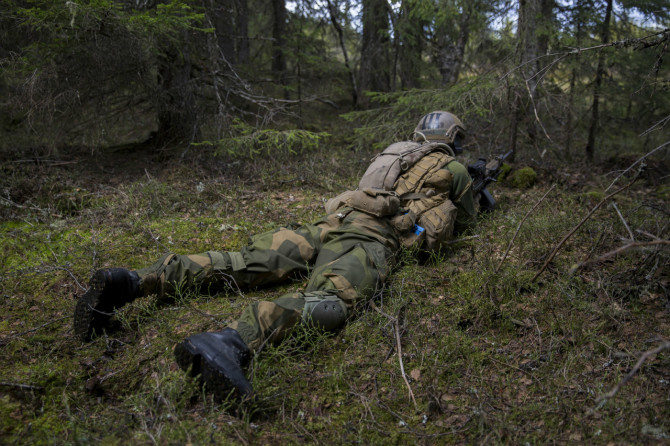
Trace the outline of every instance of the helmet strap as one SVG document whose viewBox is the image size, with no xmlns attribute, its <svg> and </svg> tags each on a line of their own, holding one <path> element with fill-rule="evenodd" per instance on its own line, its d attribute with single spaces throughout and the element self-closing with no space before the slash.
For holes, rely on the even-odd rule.
<svg viewBox="0 0 670 446">
<path fill-rule="evenodd" d="M 414 131 L 410 136 L 410 140 L 414 140 L 414 136 L 416 135 L 420 135 L 423 139 L 423 142 L 428 142 L 427 138 L 426 137 L 423 133 L 418 131 Z M 416 140 L 416 142 L 420 142 L 422 141 Z"/>
<path fill-rule="evenodd" d="M 452 144 L 453 151 L 458 154 L 460 154 L 463 152 L 463 148 L 461 144 L 461 139 L 460 135 L 457 134 L 454 139 L 454 141 Z"/>
</svg>

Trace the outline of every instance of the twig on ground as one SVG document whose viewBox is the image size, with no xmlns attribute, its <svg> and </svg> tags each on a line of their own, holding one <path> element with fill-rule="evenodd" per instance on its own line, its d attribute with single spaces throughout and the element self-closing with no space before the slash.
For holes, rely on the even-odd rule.
<svg viewBox="0 0 670 446">
<path fill-rule="evenodd" d="M 417 409 L 417 404 L 411 387 L 408 381 L 405 373 L 403 360 L 399 326 L 397 317 L 393 317 L 385 313 L 380 309 L 376 306 L 374 302 L 371 302 L 372 308 L 379 313 L 387 318 L 393 324 L 394 332 L 395 332 L 396 346 L 401 374 L 406 385 L 408 389 L 409 396 L 415 407 Z"/>
<path fill-rule="evenodd" d="M 670 349 L 670 341 L 665 341 L 657 347 L 642 354 L 633 368 L 611 391 L 596 398 L 597 408 L 602 407 L 607 401 L 615 396 L 621 388 L 624 385 L 635 375 L 642 365 L 647 359 L 649 357 L 659 353 L 664 350 Z"/>
<path fill-rule="evenodd" d="M 653 241 L 643 242 L 633 242 L 620 247 L 613 250 L 595 259 L 591 260 L 585 261 L 575 266 L 570 270 L 570 274 L 574 273 L 577 269 L 581 268 L 590 263 L 598 262 L 603 261 L 615 256 L 620 253 L 628 250 L 633 248 L 650 246 L 659 245 L 670 245 L 670 240 L 664 240 L 658 239 Z"/>
<path fill-rule="evenodd" d="M 411 429 L 407 422 L 403 419 L 403 417 L 395 412 L 391 409 L 385 404 L 381 401 L 377 401 L 377 406 L 385 410 L 395 417 L 405 426 Z"/>
<path fill-rule="evenodd" d="M 539 277 L 553 259 L 563 245 L 607 200 L 630 187 L 637 179 L 641 171 L 638 171 L 637 175 L 627 184 L 606 196 L 598 203 L 593 208 L 569 233 L 565 235 L 555 248 L 552 251 L 540 269 L 531 280 L 533 282 Z"/>
<path fill-rule="evenodd" d="M 467 236 L 462 238 L 451 240 L 446 242 L 447 245 L 455 244 L 472 240 L 479 238 L 479 235 L 475 235 L 471 236 Z"/>
<path fill-rule="evenodd" d="M 79 288 L 83 290 L 83 291 L 87 291 L 87 289 L 80 284 L 80 283 L 74 275 L 70 270 L 64 267 L 54 267 L 55 269 L 62 270 L 68 273 L 75 282 Z"/>
<path fill-rule="evenodd" d="M 410 399 L 411 399 L 416 409 L 417 408 L 417 404 L 412 390 L 410 385 L 407 379 L 404 369 L 404 365 L 402 359 L 402 354 L 401 341 L 399 331 L 399 326 L 396 318 L 393 322 L 395 331 L 397 346 L 397 350 L 399 361 L 400 368 L 403 379 L 408 389 Z"/>
<path fill-rule="evenodd" d="M 661 240 L 659 237 L 653 234 L 646 231 L 640 230 L 642 229 L 637 229 L 636 232 L 646 236 L 655 240 Z"/>
<path fill-rule="evenodd" d="M 555 183 L 544 195 L 526 214 L 522 219 L 517 227 L 516 231 L 513 237 L 510 241 L 508 245 L 507 249 L 504 255 L 495 271 L 496 275 L 498 273 L 502 265 L 510 251 L 513 244 L 517 236 L 518 235 L 523 224 L 530 214 L 544 201 L 547 196 L 556 186 Z"/>
<path fill-rule="evenodd" d="M 629 233 L 631 241 L 635 241 L 634 236 L 629 226 L 624 218 L 615 202 L 612 202 L 612 205 L 616 211 L 622 222 Z"/>
<path fill-rule="evenodd" d="M 25 331 L 20 333 L 15 334 L 4 339 L 0 341 L 0 345 L 5 345 L 8 341 L 25 335 L 32 332 L 36 331 L 49 325 L 62 320 L 71 317 L 69 316 L 62 316 L 64 317 L 57 318 L 47 322 L 41 325 Z"/>
<path fill-rule="evenodd" d="M 24 384 L 9 382 L 0 382 L 0 386 L 11 387 L 17 388 L 23 390 L 33 390 L 40 391 L 44 390 L 44 388 L 40 386 L 36 386 L 32 385 Z"/>
</svg>

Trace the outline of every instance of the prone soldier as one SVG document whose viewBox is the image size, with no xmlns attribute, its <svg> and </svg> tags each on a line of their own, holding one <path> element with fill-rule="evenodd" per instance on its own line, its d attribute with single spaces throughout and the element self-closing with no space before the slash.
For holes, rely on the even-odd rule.
<svg viewBox="0 0 670 446">
<path fill-rule="evenodd" d="M 294 230 L 282 228 L 253 237 L 251 243 L 237 252 L 213 251 L 192 255 L 166 254 L 150 266 L 136 271 L 119 268 L 100 269 L 93 274 L 88 291 L 79 298 L 74 311 L 74 332 L 85 341 L 104 328 L 116 309 L 142 296 L 156 295 L 159 299 L 174 293 L 177 287 L 216 287 L 234 281 L 239 287 L 248 288 L 278 283 L 297 276 L 310 274 L 305 291 L 284 295 L 272 301 L 257 301 L 248 305 L 239 318 L 221 331 L 195 334 L 178 343 L 174 351 L 179 366 L 202 380 L 208 390 L 222 399 L 232 391 L 244 396 L 251 395 L 252 387 L 244 373 L 253 351 L 266 342 L 281 342 L 297 324 L 306 324 L 330 331 L 340 328 L 352 314 L 357 302 L 371 298 L 376 290 L 387 278 L 401 246 L 418 246 L 424 250 L 437 250 L 456 234 L 474 226 L 476 211 L 471 178 L 466 168 L 454 158 L 461 152 L 465 129 L 460 120 L 450 112 L 436 111 L 422 117 L 410 140 L 393 144 L 374 158 L 355 191 L 348 191 L 330 200 L 326 205 L 327 215 L 313 224 L 306 224 Z"/>
</svg>

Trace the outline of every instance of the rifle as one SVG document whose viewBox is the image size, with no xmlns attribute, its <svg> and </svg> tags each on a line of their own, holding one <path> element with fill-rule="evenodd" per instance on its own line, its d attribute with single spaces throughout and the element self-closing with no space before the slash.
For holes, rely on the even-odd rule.
<svg viewBox="0 0 670 446">
<path fill-rule="evenodd" d="M 514 151 L 510 151 L 504 154 L 496 156 L 492 160 L 487 162 L 485 158 L 481 158 L 473 164 L 467 166 L 467 169 L 473 181 L 472 186 L 473 196 L 479 195 L 479 199 L 480 209 L 487 212 L 492 212 L 495 208 L 495 200 L 487 188 L 488 184 L 495 182 L 500 174 L 503 163 Z"/>
</svg>

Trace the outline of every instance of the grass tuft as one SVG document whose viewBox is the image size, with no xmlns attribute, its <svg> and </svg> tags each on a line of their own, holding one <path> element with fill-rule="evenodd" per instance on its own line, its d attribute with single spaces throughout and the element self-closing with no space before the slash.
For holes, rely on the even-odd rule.
<svg viewBox="0 0 670 446">
<path fill-rule="evenodd" d="M 538 279 L 532 279 L 564 235 L 574 228 L 602 197 L 610 179 L 597 177 L 577 188 L 571 179 L 561 182 L 521 225 L 521 221 L 551 186 L 541 181 L 531 187 L 493 186 L 500 209 L 480 219 L 475 232 L 429 257 L 405 248 L 391 280 L 337 334 L 323 334 L 301 326 L 281 345 L 265 345 L 249 368 L 257 399 L 240 407 L 233 400 L 217 401 L 174 363 L 172 349 L 176 343 L 197 332 L 219 330 L 235 319 L 249 302 L 274 298 L 302 287 L 301 281 L 251 292 L 179 289 L 174 299 L 160 302 L 150 295 L 121 308 L 104 334 L 85 344 L 72 335 L 71 317 L 77 295 L 83 293 L 93 270 L 106 266 L 143 267 L 167 252 L 189 253 L 240 249 L 251 235 L 279 226 L 312 222 L 321 216 L 324 199 L 353 186 L 369 161 L 369 153 L 330 149 L 308 160 L 293 159 L 232 161 L 195 152 L 180 165 L 159 161 L 110 173 L 89 163 L 46 166 L 16 165 L 10 169 L 0 224 L 0 291 L 3 297 L 0 337 L 4 360 L 0 365 L 0 439 L 1 443 L 281 444 L 435 444 L 653 443 L 667 441 L 669 412 L 670 352 L 664 350 L 650 358 L 612 399 L 602 404 L 596 400 L 622 381 L 641 355 L 670 337 L 667 248 L 642 242 L 668 239 L 665 190 L 640 183 L 602 207 L 567 240 Z M 604 255 L 631 243 L 631 233 L 638 245 L 610 257 Z"/>
</svg>

